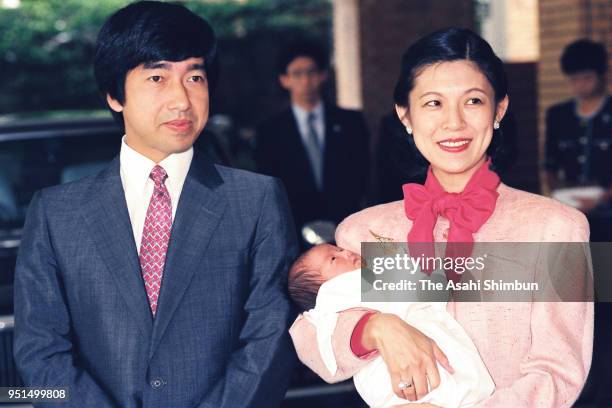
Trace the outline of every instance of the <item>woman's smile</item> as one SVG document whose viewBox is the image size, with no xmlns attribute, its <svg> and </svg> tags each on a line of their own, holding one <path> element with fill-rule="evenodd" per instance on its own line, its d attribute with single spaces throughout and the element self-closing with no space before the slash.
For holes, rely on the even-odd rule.
<svg viewBox="0 0 612 408">
<path fill-rule="evenodd" d="M 453 153 L 457 153 L 462 152 L 468 149 L 472 139 L 464 138 L 455 138 L 453 139 L 448 139 L 437 142 L 437 143 L 441 149 L 447 152 Z"/>
</svg>

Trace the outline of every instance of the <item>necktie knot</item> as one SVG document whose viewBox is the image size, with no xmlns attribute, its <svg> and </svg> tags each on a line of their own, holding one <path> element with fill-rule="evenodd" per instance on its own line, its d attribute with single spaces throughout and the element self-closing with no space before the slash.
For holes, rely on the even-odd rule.
<svg viewBox="0 0 612 408">
<path fill-rule="evenodd" d="M 310 126 L 314 126 L 316 118 L 316 114 L 314 112 L 310 112 L 309 114 L 308 112 L 307 119 L 308 123 Z"/>
<path fill-rule="evenodd" d="M 165 181 L 168 176 L 165 170 L 161 166 L 157 165 L 151 170 L 150 177 L 154 182 L 156 187 L 159 187 L 164 184 Z"/>
</svg>

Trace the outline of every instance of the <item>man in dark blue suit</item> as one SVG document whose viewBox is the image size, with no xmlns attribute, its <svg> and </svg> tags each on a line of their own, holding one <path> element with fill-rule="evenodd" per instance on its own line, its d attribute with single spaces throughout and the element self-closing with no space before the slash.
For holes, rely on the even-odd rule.
<svg viewBox="0 0 612 408">
<path fill-rule="evenodd" d="M 286 389 L 295 357 L 286 329 L 294 317 L 285 293 L 287 269 L 298 248 L 284 189 L 277 179 L 215 165 L 191 148 L 208 119 L 209 81 L 213 79 L 214 33 L 205 21 L 180 5 L 149 1 L 131 4 L 111 16 L 99 34 L 95 59 L 96 79 L 114 115 L 126 129 L 119 157 L 96 176 L 37 192 L 29 209 L 16 269 L 15 286 L 15 360 L 26 385 L 34 387 L 67 387 L 71 400 L 62 407 L 152 407 L 169 408 L 270 407 L 279 405 Z"/>
<path fill-rule="evenodd" d="M 316 220 L 326 220 L 338 223 L 364 206 L 369 173 L 369 138 L 366 123 L 361 112 L 340 108 L 323 100 L 321 90 L 327 78 L 328 56 L 324 48 L 319 44 L 310 40 L 299 40 L 285 45 L 278 58 L 279 83 L 289 94 L 291 106 L 263 122 L 257 129 L 256 158 L 259 170 L 263 173 L 280 178 L 286 187 L 297 228 L 301 229 L 304 224 Z"/>
</svg>

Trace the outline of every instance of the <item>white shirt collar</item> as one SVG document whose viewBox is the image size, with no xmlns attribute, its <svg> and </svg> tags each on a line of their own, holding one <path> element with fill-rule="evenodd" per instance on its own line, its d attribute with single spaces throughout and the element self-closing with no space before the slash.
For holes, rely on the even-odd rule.
<svg viewBox="0 0 612 408">
<path fill-rule="evenodd" d="M 120 152 L 120 167 L 121 179 L 125 182 L 124 189 L 131 190 L 136 193 L 140 193 L 145 191 L 145 187 L 151 172 L 156 163 L 128 146 L 124 136 L 122 140 L 122 144 Z M 179 196 L 191 164 L 193 156 L 193 147 L 184 152 L 171 154 L 159 163 L 164 169 L 168 175 L 166 181 L 166 185 L 172 197 L 174 191 Z"/>
<path fill-rule="evenodd" d="M 319 104 L 310 112 L 297 105 L 293 104 L 291 105 L 293 112 L 299 123 L 307 124 L 307 121 L 309 113 L 313 113 L 315 116 L 315 120 L 319 120 L 323 118 L 323 103 L 319 101 Z"/>
</svg>

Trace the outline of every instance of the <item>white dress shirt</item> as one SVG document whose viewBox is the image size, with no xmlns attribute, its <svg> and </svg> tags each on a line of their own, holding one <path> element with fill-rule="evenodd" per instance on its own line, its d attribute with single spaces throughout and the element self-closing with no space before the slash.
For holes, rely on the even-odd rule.
<svg viewBox="0 0 612 408">
<path fill-rule="evenodd" d="M 292 104 L 292 110 L 297 122 L 299 131 L 304 145 L 307 145 L 308 134 L 309 132 L 308 119 L 308 115 L 312 112 L 315 116 L 314 123 L 315 130 L 316 130 L 319 143 L 322 152 L 324 151 L 325 141 L 325 120 L 323 103 L 319 103 L 313 110 L 309 112 L 298 106 Z"/>
<path fill-rule="evenodd" d="M 137 251 L 140 252 L 140 248 L 145 217 L 154 188 L 154 182 L 149 176 L 156 163 L 133 149 L 127 145 L 124 135 L 120 152 L 120 174 Z M 172 207 L 172 216 L 174 220 L 178 203 L 185 180 L 193 158 L 193 147 L 184 152 L 170 155 L 158 163 L 166 172 L 168 176 L 165 181 L 165 185 L 169 193 Z"/>
</svg>

